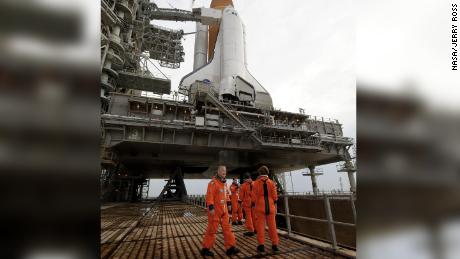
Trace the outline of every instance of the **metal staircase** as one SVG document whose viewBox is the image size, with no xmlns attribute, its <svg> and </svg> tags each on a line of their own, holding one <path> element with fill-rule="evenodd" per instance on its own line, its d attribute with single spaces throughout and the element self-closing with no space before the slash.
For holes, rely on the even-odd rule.
<svg viewBox="0 0 460 259">
<path fill-rule="evenodd" d="M 264 142 L 257 136 L 257 132 L 255 129 L 247 119 L 243 116 L 238 114 L 238 111 L 234 109 L 231 105 L 221 102 L 218 98 L 218 93 L 211 87 L 206 88 L 208 89 L 206 93 L 208 98 L 206 99 L 208 100 L 217 107 L 226 115 L 234 121 L 240 126 L 245 129 L 249 131 L 251 131 L 251 137 L 258 143 L 262 145 Z"/>
<path fill-rule="evenodd" d="M 208 87 L 207 98 L 208 96 L 207 100 L 209 101 L 217 107 L 226 115 L 234 121 L 240 126 L 245 129 L 250 130 L 254 130 L 254 128 L 250 127 L 250 123 L 242 116 L 237 116 L 238 112 L 233 109 L 233 107 L 220 101 L 219 101 L 217 92 L 211 87 Z"/>
</svg>

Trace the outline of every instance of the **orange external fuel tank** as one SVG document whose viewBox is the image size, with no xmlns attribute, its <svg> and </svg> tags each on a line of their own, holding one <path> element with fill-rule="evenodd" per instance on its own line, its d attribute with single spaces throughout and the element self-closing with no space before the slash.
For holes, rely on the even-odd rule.
<svg viewBox="0 0 460 259">
<path fill-rule="evenodd" d="M 213 59 L 214 50 L 219 30 L 219 24 L 214 24 L 216 25 L 210 25 L 209 28 L 209 35 L 208 40 L 209 38 L 208 45 L 208 62 Z M 233 4 L 232 0 L 212 0 L 210 7 L 211 8 L 222 10 L 227 6 L 229 5 L 233 6 Z"/>
</svg>

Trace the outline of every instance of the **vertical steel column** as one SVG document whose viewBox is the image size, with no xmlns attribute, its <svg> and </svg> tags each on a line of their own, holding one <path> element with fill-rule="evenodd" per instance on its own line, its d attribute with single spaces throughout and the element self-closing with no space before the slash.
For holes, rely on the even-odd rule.
<svg viewBox="0 0 460 259">
<path fill-rule="evenodd" d="M 288 238 L 291 234 L 291 231 L 290 216 L 289 210 L 288 199 L 286 191 L 286 184 L 285 173 L 283 173 L 283 189 L 284 203 L 286 218 L 286 225 L 288 232 Z"/>
<path fill-rule="evenodd" d="M 288 238 L 291 234 L 291 231 L 290 216 L 289 210 L 288 199 L 286 192 L 284 190 L 284 195 L 283 193 L 284 198 L 284 202 L 286 218 L 286 224 L 288 232 Z"/>
<path fill-rule="evenodd" d="M 318 195 L 319 193 L 318 185 L 317 184 L 317 180 L 316 176 L 321 175 L 323 174 L 319 173 L 316 173 L 315 170 L 315 166 L 311 165 L 312 166 L 308 166 L 310 173 L 308 174 L 303 174 L 306 176 L 310 176 L 311 178 L 312 183 L 312 187 L 314 195 Z"/>
<path fill-rule="evenodd" d="M 350 185 L 350 191 L 354 193 L 356 193 L 356 181 L 354 177 L 354 172 L 356 172 L 356 168 L 352 161 L 350 160 L 346 160 L 344 166 L 345 168 L 347 173 Z"/>
<path fill-rule="evenodd" d="M 108 42 L 105 46 L 105 47 L 102 59 L 101 60 L 101 70 L 100 68 L 101 72 L 102 72 L 106 58 L 108 51 L 109 47 L 109 43 Z"/>
<path fill-rule="evenodd" d="M 357 214 L 355 205 L 354 200 L 354 195 L 352 194 L 350 196 L 350 200 L 353 214 L 354 220 L 355 225 L 357 222 Z"/>
<path fill-rule="evenodd" d="M 333 223 L 333 219 L 330 205 L 329 198 L 325 193 L 324 198 L 324 199 L 326 214 L 327 217 L 329 230 L 330 236 L 332 240 L 333 249 L 336 250 L 337 250 L 337 242 L 335 232 L 335 227 Z"/>
<path fill-rule="evenodd" d="M 356 193 L 356 181 L 354 177 L 354 171 L 350 170 L 348 172 L 347 170 L 348 177 L 350 184 L 350 191 L 354 193 Z"/>
</svg>

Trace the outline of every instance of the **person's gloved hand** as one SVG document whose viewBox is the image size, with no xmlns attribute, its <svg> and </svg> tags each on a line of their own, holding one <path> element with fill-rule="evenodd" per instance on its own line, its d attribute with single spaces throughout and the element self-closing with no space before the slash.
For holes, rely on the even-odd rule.
<svg viewBox="0 0 460 259">
<path fill-rule="evenodd" d="M 241 206 L 242 202 L 240 199 L 238 202 Z"/>
<path fill-rule="evenodd" d="M 251 203 L 251 207 L 255 208 L 253 207 L 255 207 L 255 203 L 253 202 Z"/>
<path fill-rule="evenodd" d="M 210 204 L 212 205 L 209 205 L 208 207 L 210 214 L 214 215 L 215 211 L 214 209 L 214 205 Z"/>
</svg>

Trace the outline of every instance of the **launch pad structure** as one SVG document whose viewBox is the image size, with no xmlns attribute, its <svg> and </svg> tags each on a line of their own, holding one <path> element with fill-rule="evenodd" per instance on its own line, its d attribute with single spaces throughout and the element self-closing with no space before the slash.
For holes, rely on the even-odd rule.
<svg viewBox="0 0 460 259">
<path fill-rule="evenodd" d="M 348 172 L 352 192 L 356 190 L 354 175 L 356 168 L 349 152 L 354 140 L 343 135 L 342 126 L 337 120 L 328 120 L 301 112 L 295 113 L 274 109 L 270 95 L 249 72 L 246 67 L 245 31 L 238 14 L 232 5 L 222 5 L 223 1 L 214 1 L 210 8 L 195 8 L 191 11 L 168 8 L 160 8 L 147 0 L 102 0 L 101 17 L 101 154 L 102 171 L 101 176 L 101 198 L 105 201 L 136 201 L 145 198 L 148 192 L 150 178 L 168 178 L 159 198 L 166 200 L 184 200 L 188 197 L 183 179 L 205 179 L 211 177 L 220 163 L 227 166 L 228 177 L 242 177 L 246 172 L 253 173 L 259 165 L 268 165 L 275 181 L 277 174 L 309 167 L 313 181 L 316 166 L 339 162 L 341 171 Z M 188 21 L 196 22 L 194 71 L 183 77 L 177 92 L 171 92 L 171 81 L 160 70 L 152 72 L 149 68 L 156 67 L 152 60 L 157 60 L 161 67 L 179 68 L 184 59 L 184 50 L 181 40 L 185 33 L 181 30 L 174 30 L 150 24 L 151 20 Z"/>
</svg>

